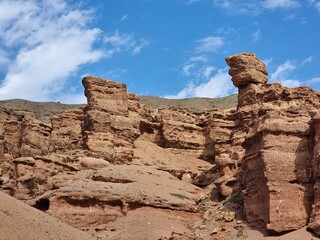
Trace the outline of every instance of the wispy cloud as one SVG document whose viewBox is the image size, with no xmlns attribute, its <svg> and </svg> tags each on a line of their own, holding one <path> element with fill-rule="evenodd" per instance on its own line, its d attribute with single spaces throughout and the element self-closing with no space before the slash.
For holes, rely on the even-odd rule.
<svg viewBox="0 0 320 240">
<path fill-rule="evenodd" d="M 289 73 L 293 71 L 296 67 L 293 61 L 289 60 L 288 60 L 283 63 L 284 64 L 279 65 L 275 71 L 275 72 L 272 73 L 271 76 L 270 80 L 273 82 L 280 82 L 286 79 L 289 75 Z"/>
<path fill-rule="evenodd" d="M 124 14 L 120 20 L 120 22 L 126 21 L 128 19 L 128 15 L 125 14 L 125 16 Z"/>
<path fill-rule="evenodd" d="M 221 8 L 227 11 L 227 13 L 232 14 L 248 14 L 255 15 L 261 13 L 262 9 L 260 4 L 257 1 L 251 0 L 246 1 L 242 0 L 214 0 L 214 5 L 219 8 Z"/>
<path fill-rule="evenodd" d="M 204 63 L 208 61 L 208 57 L 205 55 L 197 55 L 199 56 L 194 56 L 189 59 L 191 63 L 192 62 L 202 62 Z"/>
<path fill-rule="evenodd" d="M 266 59 L 262 60 L 266 65 L 268 67 L 273 60 L 273 58 L 268 58 L 270 59 Z"/>
<path fill-rule="evenodd" d="M 314 5 L 318 12 L 320 13 L 320 1 L 314 4 Z"/>
<path fill-rule="evenodd" d="M 201 52 L 215 52 L 224 45 L 224 38 L 220 37 L 209 36 L 204 38 L 203 38 L 196 41 L 197 46 L 196 47 L 196 51 Z"/>
<path fill-rule="evenodd" d="M 214 0 L 214 5 L 219 8 L 221 8 L 227 11 L 227 13 L 232 14 L 247 14 L 254 15 L 261 14 L 264 10 L 285 9 L 289 9 L 298 7 L 301 5 L 295 0 L 266 0 L 262 1 L 250 0 L 244 1 L 246 0 Z"/>
<path fill-rule="evenodd" d="M 141 50 L 149 44 L 149 42 L 143 38 L 136 39 L 133 34 L 119 33 L 117 30 L 114 34 L 105 36 L 104 41 L 108 46 L 108 57 L 110 57 L 116 53 L 127 51 L 134 55 L 139 54 Z"/>
<path fill-rule="evenodd" d="M 285 8 L 295 8 L 300 6 L 300 5 L 297 1 L 293 0 L 265 0 L 263 4 L 263 8 L 264 7 L 268 9 Z"/>
<path fill-rule="evenodd" d="M 288 60 L 283 63 L 284 64 L 279 65 L 276 69 L 271 75 L 270 81 L 273 82 L 280 82 L 283 86 L 290 87 L 297 87 L 302 85 L 301 81 L 294 79 L 290 79 L 290 75 L 296 68 L 296 66 L 293 61 L 289 60 Z"/>
<path fill-rule="evenodd" d="M 189 64 L 184 65 L 182 70 L 184 75 L 186 76 L 190 76 L 191 74 L 190 70 L 196 65 L 193 63 Z"/>
<path fill-rule="evenodd" d="M 201 0 L 184 0 L 184 3 L 188 5 L 198 2 L 203 1 Z"/>
<path fill-rule="evenodd" d="M 213 98 L 222 97 L 226 96 L 235 92 L 235 89 L 233 85 L 229 75 L 227 69 L 219 69 L 214 76 L 211 77 L 207 82 L 200 84 L 197 85 L 192 82 L 189 83 L 186 87 L 176 94 L 174 95 L 170 95 L 164 96 L 167 98 L 180 99 L 178 98 L 200 97 L 208 97 Z"/>
<path fill-rule="evenodd" d="M 304 65 L 308 63 L 311 63 L 313 60 L 313 56 L 310 56 L 306 58 L 302 61 L 302 65 Z"/>
<path fill-rule="evenodd" d="M 120 68 L 115 68 L 117 69 L 113 69 L 108 71 L 104 74 L 106 78 L 111 79 L 115 79 L 115 80 L 128 72 L 128 69 Z"/>
<path fill-rule="evenodd" d="M 283 18 L 284 21 L 291 21 L 295 19 L 296 17 L 296 15 L 294 14 L 290 14 Z"/>
<path fill-rule="evenodd" d="M 7 67 L 10 62 L 9 54 L 5 51 L 1 49 L 0 50 L 0 67 L 2 68 Z"/>
<path fill-rule="evenodd" d="M 63 0 L 52 0 L 48 1 L 32 0 L 27 1 L 21 0 L 12 1 L 10 0 L 1 0 L 0 5 L 0 48 L 8 48 L 15 49 L 7 59 L 10 58 L 10 65 L 0 87 L 0 99 L 13 98 L 22 98 L 32 100 L 44 101 L 51 100 L 66 86 L 67 78 L 76 72 L 81 65 L 97 61 L 102 58 L 104 54 L 102 50 L 94 48 L 94 44 L 99 37 L 101 33 L 100 29 L 90 27 L 89 24 L 94 16 L 93 11 L 69 5 L 67 1 Z"/>
<path fill-rule="evenodd" d="M 176 94 L 170 95 L 164 97 L 171 98 L 203 97 L 218 97 L 225 96 L 231 93 L 235 90 L 226 69 L 217 69 L 213 64 L 209 64 L 210 60 L 210 56 L 214 55 L 224 44 L 224 37 L 211 36 L 206 37 L 196 41 L 194 50 L 198 55 L 191 56 L 186 62 L 182 68 L 182 76 L 188 78 L 188 84 L 180 91 Z"/>
<path fill-rule="evenodd" d="M 203 76 L 207 79 L 209 78 L 214 70 L 216 70 L 216 67 L 214 66 L 206 66 L 203 71 Z"/>
<path fill-rule="evenodd" d="M 308 0 L 309 5 L 315 7 L 315 8 L 320 14 L 320 1 L 314 0 Z"/>
<path fill-rule="evenodd" d="M 258 30 L 251 34 L 252 40 L 254 41 L 258 41 L 261 37 L 260 29 L 258 29 Z"/>
<path fill-rule="evenodd" d="M 320 83 L 320 77 L 315 77 L 307 81 L 308 84 L 316 84 Z"/>
</svg>

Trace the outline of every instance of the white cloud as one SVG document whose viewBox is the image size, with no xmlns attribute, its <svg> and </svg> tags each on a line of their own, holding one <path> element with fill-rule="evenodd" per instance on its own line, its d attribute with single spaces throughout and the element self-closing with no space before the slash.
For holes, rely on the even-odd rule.
<svg viewBox="0 0 320 240">
<path fill-rule="evenodd" d="M 0 50 L 0 67 L 2 68 L 7 67 L 7 66 L 10 62 L 9 54 L 5 51 L 1 49 Z"/>
<path fill-rule="evenodd" d="M 135 39 L 133 34 L 119 33 L 117 30 L 114 34 L 105 36 L 104 41 L 105 43 L 109 45 L 108 57 L 111 57 L 113 54 L 125 51 L 131 52 L 134 55 L 139 54 L 141 50 L 149 44 L 146 40 L 142 38 L 138 39 Z"/>
<path fill-rule="evenodd" d="M 298 7 L 301 5 L 295 0 L 265 0 L 261 1 L 251 0 L 244 1 L 246 0 L 214 0 L 214 5 L 219 8 L 221 8 L 227 11 L 228 12 L 226 13 L 239 15 L 240 14 L 251 15 L 255 15 L 260 14 L 266 9 L 272 10 L 275 9 L 289 9 Z"/>
<path fill-rule="evenodd" d="M 308 56 L 310 57 L 305 58 L 302 63 L 302 65 L 309 63 L 311 63 L 313 60 L 313 56 Z"/>
<path fill-rule="evenodd" d="M 287 79 L 286 80 L 282 80 L 281 83 L 283 86 L 291 88 L 297 87 L 301 86 L 301 82 L 299 80 L 295 80 Z"/>
<path fill-rule="evenodd" d="M 314 4 L 314 5 L 318 12 L 320 13 L 320 1 Z"/>
<path fill-rule="evenodd" d="M 283 20 L 286 21 L 291 21 L 295 19 L 296 17 L 296 15 L 294 14 L 290 14 L 286 16 L 286 18 L 285 16 Z"/>
<path fill-rule="evenodd" d="M 320 83 L 320 77 L 315 77 L 311 79 L 306 81 L 307 84 L 316 84 Z"/>
<path fill-rule="evenodd" d="M 312 0 L 308 0 L 309 5 L 310 5 L 314 6 L 319 13 L 320 13 L 320 1 Z"/>
<path fill-rule="evenodd" d="M 256 15 L 260 13 L 261 13 L 262 10 L 260 5 L 258 1 L 254 0 L 250 0 L 246 1 L 242 0 L 214 0 L 214 5 L 219 8 L 221 8 L 227 11 L 227 13 L 232 14 L 245 14 Z"/>
<path fill-rule="evenodd" d="M 293 61 L 289 60 L 288 60 L 283 63 L 284 64 L 279 65 L 275 71 L 271 75 L 270 82 L 280 82 L 283 86 L 290 87 L 297 87 L 302 85 L 302 82 L 298 80 L 294 79 L 290 79 L 290 73 L 296 69 L 296 66 Z"/>
<path fill-rule="evenodd" d="M 276 71 L 271 74 L 271 79 L 270 77 L 271 82 L 281 82 L 285 80 L 286 80 L 289 75 L 296 67 L 293 62 L 294 61 L 287 60 L 286 62 L 282 64 L 277 67 Z"/>
<path fill-rule="evenodd" d="M 104 74 L 105 78 L 109 79 L 113 79 L 117 80 L 120 77 L 128 72 L 128 69 L 118 68 L 114 69 L 108 71 Z"/>
<path fill-rule="evenodd" d="M 128 15 L 124 14 L 126 15 L 123 15 L 120 21 L 121 22 L 126 21 L 128 17 Z"/>
<path fill-rule="evenodd" d="M 174 95 L 168 95 L 164 97 L 166 98 L 170 98 L 177 99 L 181 98 L 200 97 L 208 97 L 212 98 L 223 97 L 231 94 L 235 92 L 235 89 L 233 85 L 229 75 L 227 69 L 219 69 L 215 75 L 210 78 L 207 82 L 197 85 L 191 82 L 186 87 L 176 94 Z"/>
<path fill-rule="evenodd" d="M 206 66 L 203 71 L 203 74 L 206 79 L 208 79 L 211 75 L 211 73 L 217 68 L 214 66 Z"/>
<path fill-rule="evenodd" d="M 266 65 L 268 67 L 273 60 L 273 58 L 268 58 L 270 59 L 266 59 L 262 60 Z"/>
<path fill-rule="evenodd" d="M 196 41 L 197 46 L 196 47 L 196 51 L 201 52 L 215 52 L 224 45 L 224 40 L 222 37 L 218 37 L 208 36 L 210 37 L 203 38 Z"/>
<path fill-rule="evenodd" d="M 285 8 L 295 8 L 299 6 L 299 3 L 297 1 L 293 0 L 265 0 L 263 4 L 264 7 L 268 9 Z"/>
<path fill-rule="evenodd" d="M 63 103 L 74 104 L 86 104 L 87 102 L 87 98 L 83 95 L 85 94 L 77 94 L 73 93 L 75 94 L 63 94 L 60 96 L 59 97 L 59 101 Z"/>
<path fill-rule="evenodd" d="M 208 57 L 204 55 L 198 55 L 200 56 L 196 56 L 190 57 L 189 61 L 192 62 L 202 62 L 204 63 L 208 61 Z"/>
<path fill-rule="evenodd" d="M 190 76 L 191 72 L 189 71 L 196 65 L 192 63 L 193 64 L 188 64 L 184 65 L 182 71 L 185 76 Z"/>
<path fill-rule="evenodd" d="M 64 91 L 68 78 L 77 71 L 80 65 L 98 61 L 103 55 L 103 51 L 93 48 L 93 45 L 101 33 L 100 29 L 88 27 L 89 23 L 93 16 L 93 11 L 80 9 L 70 5 L 64 0 L 51 0 L 45 1 L 35 0 L 23 1 L 25 0 L 10 1 L 4 0 L 0 2 L 0 39 L 3 46 L 16 50 L 10 54 L 11 63 L 0 87 L 0 95 L 1 99 L 12 98 L 21 98 L 38 101 L 46 101 L 53 100 L 60 91 Z M 60 94 L 67 94 L 67 91 Z"/>
<path fill-rule="evenodd" d="M 260 31 L 260 29 L 259 29 L 252 34 L 251 35 L 253 41 L 258 41 L 259 40 L 261 36 Z"/>
<path fill-rule="evenodd" d="M 184 0 L 184 3 L 188 5 L 198 2 L 203 1 L 201 0 Z"/>
</svg>

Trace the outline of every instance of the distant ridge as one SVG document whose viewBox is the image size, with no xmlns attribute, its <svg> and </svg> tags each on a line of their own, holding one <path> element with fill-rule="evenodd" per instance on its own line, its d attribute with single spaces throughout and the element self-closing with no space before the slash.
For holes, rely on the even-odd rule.
<svg viewBox="0 0 320 240">
<path fill-rule="evenodd" d="M 194 98 L 178 99 L 168 99 L 150 96 L 140 96 L 140 100 L 142 104 L 143 104 L 148 108 L 152 109 L 174 107 L 178 107 L 183 108 L 191 112 L 201 112 L 211 110 L 215 108 L 226 109 L 233 108 L 237 106 L 238 94 L 234 94 L 232 95 L 220 98 L 202 98 L 198 97 Z"/>
<path fill-rule="evenodd" d="M 148 96 L 139 96 L 141 103 L 145 105 L 148 109 L 158 109 L 172 107 L 178 107 L 183 108 L 191 112 L 201 112 L 211 110 L 215 108 L 226 109 L 232 108 L 236 107 L 237 103 L 237 94 L 236 94 L 221 98 L 198 98 L 176 99 L 167 99 L 158 97 Z M 20 99 L 12 99 L 10 100 L 4 100 L 0 101 L 0 107 L 3 107 L 9 109 L 27 111 L 35 113 L 36 117 L 40 119 L 48 120 L 52 115 L 58 115 L 62 111 L 72 109 L 77 109 L 82 108 L 86 106 L 85 104 L 64 104 L 57 102 L 36 102 Z"/>
</svg>

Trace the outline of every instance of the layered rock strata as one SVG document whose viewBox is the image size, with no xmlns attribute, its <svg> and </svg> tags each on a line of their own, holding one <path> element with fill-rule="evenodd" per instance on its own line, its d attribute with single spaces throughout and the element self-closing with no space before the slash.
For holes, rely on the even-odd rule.
<svg viewBox="0 0 320 240">
<path fill-rule="evenodd" d="M 125 84 L 94 77 L 84 77 L 83 83 L 88 101 L 86 107 L 62 112 L 52 117 L 50 122 L 37 118 L 36 113 L 0 108 L 0 185 L 4 191 L 81 229 L 112 239 L 118 237 L 114 229 L 137 218 L 141 218 L 145 211 L 151 219 L 156 211 L 162 220 L 172 220 L 171 210 L 190 218 L 200 209 L 198 203 L 211 198 L 213 194 L 206 191 L 204 200 L 201 187 L 214 183 L 223 198 L 238 196 L 242 190 L 244 213 L 248 222 L 278 234 L 307 226 L 320 236 L 319 151 L 320 116 L 316 113 L 320 105 L 320 94 L 307 87 L 287 88 L 277 83 L 267 84 L 268 74 L 265 64 L 253 53 L 242 53 L 227 58 L 233 83 L 239 90 L 237 109 L 220 110 L 214 109 L 208 112 L 194 113 L 175 107 L 163 109 L 148 109 L 140 103 L 137 95 L 127 92 Z M 164 232 L 169 236 L 173 233 L 171 229 Z"/>
<path fill-rule="evenodd" d="M 231 68 L 229 72 L 235 86 L 239 87 L 238 110 L 242 131 L 245 133 L 242 145 L 245 149 L 245 155 L 241 162 L 244 203 L 244 209 L 248 222 L 258 223 L 272 232 L 279 233 L 301 228 L 309 222 L 311 207 L 313 200 L 313 173 L 312 169 L 313 143 L 313 135 L 310 125 L 310 112 L 320 106 L 320 94 L 307 87 L 302 87 L 291 89 L 284 87 L 279 84 L 267 84 L 265 65 L 259 62 L 254 54 L 244 53 L 229 57 L 225 60 Z"/>
<path fill-rule="evenodd" d="M 134 119 L 129 118 L 129 104 L 128 95 L 125 84 L 122 84 L 111 81 L 90 77 L 85 77 L 82 82 L 85 88 L 85 94 L 89 103 L 84 110 L 85 115 L 84 132 L 84 141 L 90 155 L 102 157 L 111 162 L 118 162 L 131 161 L 133 157 L 133 142 L 139 135 L 139 131 L 138 124 L 135 124 Z M 132 105 L 131 110 L 139 110 Z"/>
<path fill-rule="evenodd" d="M 308 227 L 318 235 L 316 236 L 320 236 L 320 115 L 318 111 L 312 113 L 312 128 L 314 132 L 314 147 L 313 152 L 312 167 L 313 173 L 314 189 L 313 187 L 314 193 L 313 191 L 314 196 L 311 214 L 310 221 Z"/>
</svg>

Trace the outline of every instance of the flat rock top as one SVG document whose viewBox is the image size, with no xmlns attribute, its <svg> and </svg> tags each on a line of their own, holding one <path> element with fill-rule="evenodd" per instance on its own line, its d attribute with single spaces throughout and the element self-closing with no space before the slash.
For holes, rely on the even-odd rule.
<svg viewBox="0 0 320 240">
<path fill-rule="evenodd" d="M 195 210 L 196 206 L 194 199 L 201 189 L 191 184 L 180 180 L 166 172 L 157 170 L 152 167 L 146 166 L 122 165 L 117 165 L 95 170 L 87 170 L 85 178 L 83 173 L 79 173 L 82 177 L 75 176 L 76 180 L 63 186 L 52 195 L 59 198 L 74 198 L 87 199 L 92 198 L 102 200 L 100 201 L 120 200 L 129 204 L 134 203 L 144 206 L 151 206 L 190 211 Z"/>
<path fill-rule="evenodd" d="M 33 240 L 37 239 L 56 240 L 84 240 L 97 239 L 97 238 L 72 227 L 34 208 L 4 193 L 0 192 L 0 231 L 0 239 L 20 240 Z"/>
</svg>

